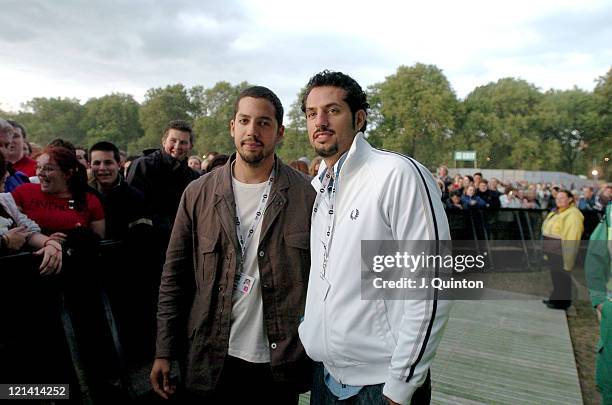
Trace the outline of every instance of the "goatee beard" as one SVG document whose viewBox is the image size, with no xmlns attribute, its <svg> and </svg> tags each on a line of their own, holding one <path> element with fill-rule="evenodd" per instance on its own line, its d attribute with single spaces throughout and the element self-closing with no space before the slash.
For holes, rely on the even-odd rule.
<svg viewBox="0 0 612 405">
<path fill-rule="evenodd" d="M 256 154 L 245 155 L 242 151 L 238 151 L 239 155 L 240 155 L 242 160 L 249 165 L 252 166 L 256 167 L 260 165 L 261 163 L 265 158 L 266 157 L 263 152 L 255 153 Z"/>
<path fill-rule="evenodd" d="M 315 152 L 320 156 L 324 158 L 330 157 L 333 156 L 338 153 L 338 144 L 336 143 L 327 148 L 315 147 Z"/>
</svg>

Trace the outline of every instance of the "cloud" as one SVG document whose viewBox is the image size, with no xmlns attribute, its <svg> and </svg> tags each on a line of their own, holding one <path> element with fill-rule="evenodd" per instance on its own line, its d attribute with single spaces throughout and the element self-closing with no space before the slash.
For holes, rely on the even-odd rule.
<svg viewBox="0 0 612 405">
<path fill-rule="evenodd" d="M 118 91 L 130 93 L 140 100 L 147 89 L 180 82 L 187 86 L 200 85 L 209 87 L 222 80 L 236 84 L 243 81 L 268 86 L 276 91 L 287 108 L 311 75 L 324 69 L 341 70 L 354 76 L 364 87 L 382 81 L 400 66 L 419 62 L 436 65 L 443 70 L 459 96 L 464 96 L 475 87 L 506 76 L 521 77 L 541 87 L 571 88 L 574 84 L 591 89 L 593 80 L 607 71 L 612 50 L 612 39 L 608 22 L 612 19 L 612 6 L 603 1 L 543 0 L 536 2 L 525 0 L 501 4 L 483 0 L 464 2 L 433 1 L 421 3 L 380 0 L 375 4 L 364 0 L 354 0 L 351 4 L 313 0 L 299 5 L 281 0 L 233 0 L 221 2 L 186 0 L 167 2 L 136 0 L 130 2 L 114 0 L 84 2 L 75 0 L 49 1 L 27 1 L 8 0 L 3 2 L 0 18 L 0 87 L 2 91 L 0 102 L 14 106 L 35 96 L 65 96 L 85 99 Z"/>
<path fill-rule="evenodd" d="M 185 60 L 204 52 L 213 54 L 228 47 L 233 40 L 231 27 L 245 17 L 232 8 L 232 1 L 226 1 L 222 6 L 213 2 L 185 1 L 161 2 L 138 1 L 126 2 L 111 1 L 97 2 L 64 1 L 60 2 L 10 2 L 4 6 L 0 19 L 0 44 L 11 47 L 10 60 L 47 65 L 52 69 L 66 59 L 65 67 L 76 70 L 80 67 L 70 64 L 76 58 L 90 71 L 97 72 L 96 65 L 101 64 L 103 68 L 132 64 L 131 69 L 137 70 L 142 67 L 172 60 Z M 208 30 L 199 28 L 198 23 L 206 20 L 219 23 L 217 27 Z"/>
</svg>

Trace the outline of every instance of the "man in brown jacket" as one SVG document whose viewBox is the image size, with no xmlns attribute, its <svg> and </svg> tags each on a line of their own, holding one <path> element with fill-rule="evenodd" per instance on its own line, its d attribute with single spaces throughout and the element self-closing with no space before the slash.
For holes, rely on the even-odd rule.
<svg viewBox="0 0 612 405">
<path fill-rule="evenodd" d="M 237 151 L 222 169 L 214 171 L 191 183 L 183 195 L 172 232 L 159 292 L 157 347 L 156 357 L 151 374 L 151 382 L 155 391 L 166 399 L 176 389 L 170 378 L 172 359 L 184 361 L 184 381 L 186 390 L 209 403 L 260 402 L 270 404 L 297 404 L 299 392 L 308 391 L 310 380 L 310 361 L 306 356 L 296 331 L 303 315 L 310 264 L 309 249 L 310 218 L 315 192 L 305 176 L 283 164 L 273 152 L 284 135 L 282 106 L 277 96 L 267 88 L 257 86 L 242 90 L 235 104 L 235 115 L 229 126 Z"/>
</svg>

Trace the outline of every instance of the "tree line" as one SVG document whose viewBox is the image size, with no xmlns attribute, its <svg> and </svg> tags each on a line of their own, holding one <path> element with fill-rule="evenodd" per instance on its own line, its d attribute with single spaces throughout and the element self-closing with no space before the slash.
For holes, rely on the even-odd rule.
<svg viewBox="0 0 612 405">
<path fill-rule="evenodd" d="M 462 100 L 458 98 L 442 70 L 435 66 L 418 63 L 412 66 L 400 66 L 394 74 L 367 88 L 371 109 L 368 119 L 368 137 L 373 145 L 412 156 L 431 168 L 441 164 L 453 165 L 453 151 L 476 150 L 479 168 L 496 168 L 563 171 L 575 174 L 585 174 L 596 168 L 609 179 L 612 170 L 612 143 L 612 69 L 597 79 L 593 92 L 579 89 L 542 91 L 527 81 L 516 78 L 503 78 L 476 88 Z M 109 140 L 130 154 L 138 154 L 142 149 L 158 147 L 163 129 L 170 119 L 183 119 L 192 123 L 196 134 L 195 151 L 200 154 L 215 151 L 226 154 L 234 150 L 227 126 L 233 114 L 233 103 L 240 90 L 250 85 L 247 81 L 234 85 L 222 80 L 209 89 L 197 85 L 189 88 L 180 83 L 147 90 L 143 103 L 139 103 L 129 94 L 115 93 L 98 98 L 93 98 L 84 103 L 72 98 L 35 98 L 25 103 L 22 111 L 16 113 L 0 112 L 1 117 L 14 119 L 26 126 L 30 141 L 44 144 L 60 136 L 86 148 L 99 140 Z M 300 111 L 302 89 L 286 113 L 286 135 L 278 154 L 287 162 L 303 156 L 314 157 L 308 141 L 305 118 Z"/>
</svg>

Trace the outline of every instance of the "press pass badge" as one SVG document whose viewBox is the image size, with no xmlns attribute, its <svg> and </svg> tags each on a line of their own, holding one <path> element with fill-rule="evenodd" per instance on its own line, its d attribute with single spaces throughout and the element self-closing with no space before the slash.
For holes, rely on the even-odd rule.
<svg viewBox="0 0 612 405">
<path fill-rule="evenodd" d="M 255 278 L 247 275 L 241 272 L 237 286 L 237 289 L 244 295 L 248 295 L 251 291 L 253 287 L 255 282 Z"/>
</svg>

